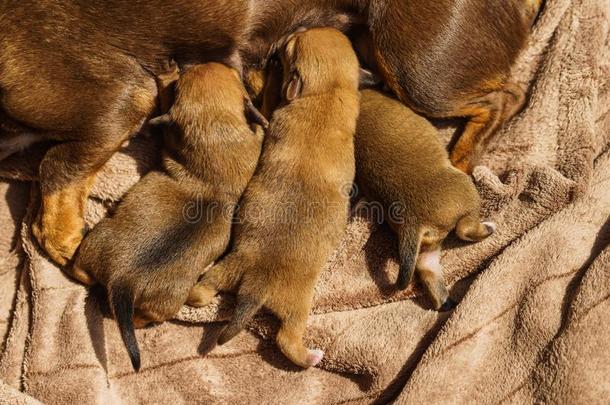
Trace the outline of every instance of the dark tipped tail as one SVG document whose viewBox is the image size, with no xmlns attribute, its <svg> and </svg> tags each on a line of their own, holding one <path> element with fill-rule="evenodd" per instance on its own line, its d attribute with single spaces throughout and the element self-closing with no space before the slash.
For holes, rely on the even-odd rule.
<svg viewBox="0 0 610 405">
<path fill-rule="evenodd" d="M 134 370 L 139 371 L 141 364 L 139 347 L 136 339 L 133 321 L 134 311 L 134 298 L 132 293 L 127 289 L 123 287 L 116 287 L 112 289 L 110 299 L 112 308 L 120 330 L 122 338 L 131 360 Z"/>
<path fill-rule="evenodd" d="M 221 345 L 225 344 L 236 336 L 241 332 L 263 305 L 262 299 L 257 298 L 250 296 L 244 296 L 238 295 L 238 302 L 232 319 L 231 320 L 221 333 L 218 339 L 218 344 Z"/>
<path fill-rule="evenodd" d="M 402 290 L 406 289 L 409 284 L 411 283 L 415 269 L 416 263 L 420 242 L 420 236 L 417 227 L 408 225 L 404 225 L 399 238 L 399 250 L 400 264 L 397 282 L 397 287 Z"/>
</svg>

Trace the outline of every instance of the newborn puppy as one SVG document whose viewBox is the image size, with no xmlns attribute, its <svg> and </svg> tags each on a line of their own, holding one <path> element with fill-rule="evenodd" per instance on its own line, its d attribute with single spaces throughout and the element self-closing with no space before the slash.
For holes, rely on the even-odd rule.
<svg viewBox="0 0 610 405">
<path fill-rule="evenodd" d="M 348 39 L 337 30 L 326 28 L 297 33 L 288 39 L 281 56 L 284 70 L 283 104 L 274 112 L 259 166 L 243 197 L 237 212 L 233 249 L 223 260 L 209 270 L 193 290 L 189 303 L 198 306 L 206 305 L 219 290 L 231 290 L 239 285 L 235 315 L 219 337 L 219 344 L 223 344 L 238 334 L 264 304 L 278 316 L 282 324 L 276 339 L 281 350 L 292 362 L 304 368 L 317 365 L 323 357 L 323 351 L 306 349 L 302 341 L 318 276 L 329 255 L 339 242 L 347 222 L 349 189 L 353 181 L 355 169 L 353 142 L 359 102 L 358 86 L 359 70 L 357 58 Z"/>
<path fill-rule="evenodd" d="M 401 261 L 398 280 L 398 288 L 405 289 L 410 282 L 416 269 L 437 310 L 448 310 L 454 306 L 446 288 L 439 260 L 441 245 L 448 233 L 455 229 L 459 238 L 469 241 L 480 241 L 494 232 L 496 226 L 490 222 L 481 222 L 479 217 L 480 197 L 470 178 L 453 167 L 435 129 L 428 121 L 397 101 L 373 90 L 364 90 L 361 94 L 360 113 L 355 140 L 357 175 L 357 182 L 370 199 L 381 203 L 388 223 L 398 235 Z"/>
<path fill-rule="evenodd" d="M 70 274 L 85 284 L 101 283 L 107 287 L 112 308 L 135 369 L 139 369 L 140 357 L 133 327 L 142 327 L 151 322 L 162 322 L 175 315 L 187 299 L 189 292 L 204 269 L 224 252 L 228 245 L 234 208 L 256 168 L 262 143 L 262 134 L 251 131 L 245 116 L 248 97 L 236 71 L 218 63 L 194 66 L 185 72 L 177 82 L 175 103 L 168 114 L 154 121 L 167 124 L 163 162 L 166 173 L 154 172 L 147 175 L 129 191 L 113 215 L 102 221 L 86 236 Z"/>
</svg>

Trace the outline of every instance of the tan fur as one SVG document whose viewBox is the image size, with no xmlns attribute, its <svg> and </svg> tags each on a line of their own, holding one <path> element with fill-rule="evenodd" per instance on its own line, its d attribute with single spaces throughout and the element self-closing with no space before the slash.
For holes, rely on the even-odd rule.
<svg viewBox="0 0 610 405">
<path fill-rule="evenodd" d="M 221 64 L 211 63 L 189 68 L 177 82 L 176 100 L 167 117 L 169 128 L 165 131 L 164 164 L 165 172 L 151 172 L 131 189 L 112 216 L 101 221 L 84 240 L 70 274 L 87 284 L 96 281 L 106 286 L 121 329 L 126 329 L 121 323 L 123 301 L 130 299 L 135 325 L 141 327 L 151 322 L 161 322 L 175 315 L 186 300 L 189 292 L 204 269 L 226 250 L 229 240 L 233 211 L 256 167 L 262 142 L 261 132 L 253 133 L 245 117 L 246 94 L 237 72 Z"/>
<path fill-rule="evenodd" d="M 429 292 L 436 309 L 448 309 L 450 302 L 438 260 L 441 245 L 448 233 L 455 229 L 458 236 L 464 240 L 477 241 L 490 235 L 495 227 L 490 223 L 481 223 L 479 218 L 480 198 L 470 178 L 453 167 L 434 127 L 427 121 L 399 102 L 374 90 L 364 90 L 361 96 L 361 106 L 356 138 L 357 182 L 369 198 L 382 204 L 385 208 L 386 220 L 398 235 L 400 247 L 401 265 L 399 284 L 400 288 L 406 288 L 415 269 Z"/>
<path fill-rule="evenodd" d="M 533 0 L 506 0 L 492 4 L 475 0 L 438 0 L 433 2 L 421 0 L 255 0 L 249 1 L 185 0 L 176 2 L 116 0 L 111 4 L 78 0 L 12 0 L 0 2 L 0 138 L 13 135 L 13 130 L 5 131 L 5 124 L 18 123 L 27 133 L 36 132 L 38 141 L 60 142 L 50 148 L 39 169 L 42 196 L 60 192 L 64 200 L 71 199 L 63 216 L 68 220 L 62 225 L 45 212 L 39 217 L 37 238 L 56 262 L 69 262 L 83 222 L 78 210 L 69 209 L 87 197 L 65 190 L 95 174 L 127 138 L 138 132 L 155 111 L 157 94 L 155 78 L 172 58 L 182 66 L 213 61 L 222 62 L 239 70 L 263 70 L 269 57 L 286 36 L 301 28 L 332 27 L 349 33 L 360 32 L 369 43 L 362 57 L 370 69 L 382 74 L 387 85 L 408 105 L 417 111 L 433 117 L 466 117 L 478 120 L 480 124 L 467 127 L 465 140 L 452 160 L 468 171 L 476 162 L 477 154 L 488 138 L 503 123 L 502 109 L 518 110 L 518 104 L 504 108 L 514 100 L 503 96 L 506 83 L 488 84 L 499 77 L 507 77 L 512 63 L 524 43 L 541 2 Z M 484 108 L 491 119 L 482 123 Z M 249 110 L 256 119 L 263 121 L 254 109 Z M 63 228 L 62 232 L 51 231 L 53 227 Z"/>
<path fill-rule="evenodd" d="M 60 265 L 64 266 L 69 263 L 67 258 L 72 257 L 81 243 L 85 229 L 84 216 L 87 198 L 96 175 L 92 174 L 81 182 L 75 182 L 55 192 L 43 195 L 41 206 L 38 213 L 37 220 L 33 222 L 32 227 L 33 234 L 53 259 Z"/>
<path fill-rule="evenodd" d="M 285 98 L 293 100 L 275 111 L 264 146 L 260 165 L 242 199 L 234 232 L 235 241 L 233 250 L 219 263 L 204 275 L 191 299 L 192 304 L 205 305 L 220 290 L 232 290 L 238 287 L 238 305 L 233 319 L 222 333 L 218 343 L 223 343 L 237 334 L 263 304 L 280 318 L 282 325 L 277 337 L 277 344 L 288 358 L 301 367 L 311 367 L 321 360 L 323 352 L 305 348 L 302 341 L 318 275 L 327 258 L 338 243 L 346 225 L 349 187 L 353 181 L 355 167 L 354 163 L 353 138 L 358 110 L 358 61 L 349 41 L 342 33 L 333 29 L 314 29 L 291 37 L 282 53 Z"/>
</svg>

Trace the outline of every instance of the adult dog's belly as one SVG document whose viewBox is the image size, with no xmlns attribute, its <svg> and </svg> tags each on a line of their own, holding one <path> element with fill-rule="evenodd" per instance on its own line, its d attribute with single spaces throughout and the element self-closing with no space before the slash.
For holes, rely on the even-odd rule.
<svg viewBox="0 0 610 405">
<path fill-rule="evenodd" d="M 27 126 L 49 131 L 49 136 L 63 138 L 59 133 L 77 131 L 91 122 L 92 115 L 109 113 L 106 105 L 113 99 L 119 99 L 132 90 L 124 87 L 141 87 L 144 92 L 151 87 L 147 81 L 162 71 L 170 58 L 188 63 L 227 59 L 237 50 L 248 25 L 250 12 L 248 3 L 240 0 L 184 1 L 179 2 L 127 0 L 110 0 L 103 2 L 91 2 L 82 0 L 55 0 L 49 1 L 25 0 L 20 2 L 8 1 L 0 3 L 0 104 L 4 113 Z"/>
</svg>

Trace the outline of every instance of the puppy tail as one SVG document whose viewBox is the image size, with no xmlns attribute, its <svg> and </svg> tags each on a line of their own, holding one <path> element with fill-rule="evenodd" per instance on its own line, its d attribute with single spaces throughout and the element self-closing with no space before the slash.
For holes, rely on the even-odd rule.
<svg viewBox="0 0 610 405">
<path fill-rule="evenodd" d="M 111 305 L 121 333 L 122 339 L 125 345 L 131 360 L 134 370 L 139 371 L 141 366 L 140 353 L 135 334 L 135 330 L 133 322 L 134 310 L 134 299 L 133 295 L 127 288 L 118 286 L 112 289 L 110 296 Z"/>
<path fill-rule="evenodd" d="M 254 316 L 263 306 L 263 300 L 257 297 L 243 295 L 239 294 L 237 298 L 237 305 L 233 317 L 226 327 L 222 331 L 218 339 L 218 344 L 221 345 L 225 344 L 236 336 L 241 332 Z"/>
<path fill-rule="evenodd" d="M 415 269 L 418 252 L 420 247 L 421 239 L 420 233 L 418 227 L 410 225 L 404 225 L 399 235 L 399 255 L 400 261 L 399 272 L 397 282 L 397 287 L 402 290 L 406 289 L 409 284 L 411 283 Z"/>
</svg>

